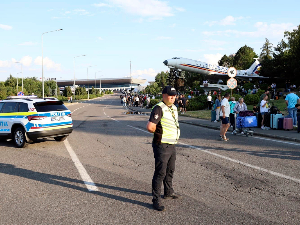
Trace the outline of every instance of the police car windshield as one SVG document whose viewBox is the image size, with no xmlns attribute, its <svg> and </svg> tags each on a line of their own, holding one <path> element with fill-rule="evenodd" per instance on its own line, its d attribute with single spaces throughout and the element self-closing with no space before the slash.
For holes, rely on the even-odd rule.
<svg viewBox="0 0 300 225">
<path fill-rule="evenodd" d="M 62 101 L 48 101 L 44 102 L 38 102 L 34 103 L 35 109 L 36 107 L 37 112 L 44 112 L 57 111 L 61 111 L 68 110 L 65 106 Z"/>
</svg>

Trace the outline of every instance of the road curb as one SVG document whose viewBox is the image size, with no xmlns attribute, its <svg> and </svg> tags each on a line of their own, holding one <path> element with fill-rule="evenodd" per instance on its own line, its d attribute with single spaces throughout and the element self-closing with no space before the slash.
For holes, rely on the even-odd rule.
<svg viewBox="0 0 300 225">
<path fill-rule="evenodd" d="M 254 131 L 253 136 L 255 136 L 264 137 L 273 139 L 277 139 L 287 141 L 295 142 L 300 143 L 300 141 L 299 139 L 282 136 L 267 134 L 259 133 L 255 133 Z M 219 127 L 213 126 L 208 125 L 199 123 L 200 124 L 198 124 L 191 122 L 184 121 L 180 121 L 180 123 L 182 123 L 197 126 L 206 128 L 215 130 L 219 130 Z M 140 114 L 148 115 L 152 114 L 149 112 L 143 112 L 139 110 L 134 109 L 127 107 L 128 110 L 136 112 Z M 189 116 L 184 115 L 179 115 L 183 117 L 187 117 L 194 118 Z M 197 119 L 199 119 L 198 117 Z"/>
</svg>

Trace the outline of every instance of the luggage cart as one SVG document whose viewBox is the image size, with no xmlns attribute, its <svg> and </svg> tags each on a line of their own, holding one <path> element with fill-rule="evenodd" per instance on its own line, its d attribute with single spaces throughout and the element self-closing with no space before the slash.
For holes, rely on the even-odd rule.
<svg viewBox="0 0 300 225">
<path fill-rule="evenodd" d="M 239 116 L 236 116 L 235 114 L 235 129 L 233 132 L 234 135 L 240 134 L 241 135 L 245 135 L 246 137 L 251 136 L 253 136 L 253 131 L 249 126 L 249 124 L 245 125 L 246 121 L 250 120 L 250 119 L 254 120 L 255 117 L 255 121 L 253 121 L 253 125 L 252 127 L 256 127 L 257 125 L 257 120 L 252 111 L 243 111 L 243 113 L 239 113 Z M 247 123 L 249 123 L 248 121 Z"/>
</svg>

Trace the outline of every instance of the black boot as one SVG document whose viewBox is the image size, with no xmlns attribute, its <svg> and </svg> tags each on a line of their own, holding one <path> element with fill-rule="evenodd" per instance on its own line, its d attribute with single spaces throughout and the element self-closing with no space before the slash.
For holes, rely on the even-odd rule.
<svg viewBox="0 0 300 225">
<path fill-rule="evenodd" d="M 165 207 L 158 201 L 153 201 L 153 208 L 158 211 L 165 211 Z"/>
<path fill-rule="evenodd" d="M 181 195 L 173 193 L 174 194 L 168 195 L 164 195 L 164 197 L 162 198 L 167 199 L 180 199 L 183 197 Z"/>
</svg>

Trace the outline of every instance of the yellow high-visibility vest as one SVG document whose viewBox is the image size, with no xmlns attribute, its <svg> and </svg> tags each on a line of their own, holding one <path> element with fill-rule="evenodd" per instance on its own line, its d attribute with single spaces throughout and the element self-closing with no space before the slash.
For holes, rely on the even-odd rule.
<svg viewBox="0 0 300 225">
<path fill-rule="evenodd" d="M 163 114 L 161 119 L 162 131 L 162 136 L 161 143 L 176 144 L 179 138 L 180 134 L 180 130 L 178 120 L 178 113 L 177 108 L 174 104 L 170 107 L 166 106 L 163 102 L 161 102 L 156 105 L 159 106 L 163 109 L 162 110 Z"/>
</svg>

